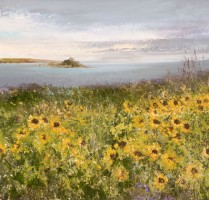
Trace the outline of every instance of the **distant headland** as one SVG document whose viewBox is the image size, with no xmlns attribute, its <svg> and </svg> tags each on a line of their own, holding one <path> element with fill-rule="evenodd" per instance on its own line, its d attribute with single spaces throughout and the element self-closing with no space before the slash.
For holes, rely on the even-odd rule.
<svg viewBox="0 0 209 200">
<path fill-rule="evenodd" d="M 84 65 L 72 58 L 67 59 L 63 61 L 48 60 L 42 59 L 23 58 L 0 58 L 0 64 L 12 64 L 29 63 L 43 63 L 48 65 L 46 66 L 53 67 L 71 68 L 83 68 L 88 67 Z"/>
</svg>

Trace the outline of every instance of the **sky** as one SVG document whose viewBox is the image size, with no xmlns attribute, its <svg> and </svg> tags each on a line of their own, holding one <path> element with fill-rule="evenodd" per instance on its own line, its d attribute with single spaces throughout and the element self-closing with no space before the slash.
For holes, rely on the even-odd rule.
<svg viewBox="0 0 209 200">
<path fill-rule="evenodd" d="M 200 56 L 207 57 L 209 50 L 209 0 L 169 0 L 97 0 L 0 0 L 0 57 L 26 57 L 62 60 L 71 57 L 84 62 L 127 62 L 167 61 L 177 59 L 181 59 L 185 52 L 193 52 L 195 48 Z"/>
</svg>

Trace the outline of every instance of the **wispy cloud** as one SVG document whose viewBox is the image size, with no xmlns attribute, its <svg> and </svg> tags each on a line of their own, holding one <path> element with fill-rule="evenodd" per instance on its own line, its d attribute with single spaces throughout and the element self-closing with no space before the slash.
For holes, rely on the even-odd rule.
<svg viewBox="0 0 209 200">
<path fill-rule="evenodd" d="M 0 53 L 1 57 L 32 57 L 56 59 L 61 59 L 72 56 L 80 60 L 90 60 L 113 59 L 119 57 L 139 59 L 140 55 L 149 52 L 154 53 L 181 51 L 185 48 L 198 48 L 207 51 L 209 43 L 209 13 L 208 9 L 209 3 L 207 0 L 202 0 L 198 1 L 192 0 L 175 1 L 167 0 L 144 0 L 140 1 L 136 0 L 129 2 L 126 0 L 105 1 L 93 0 L 86 1 L 82 0 L 72 1 L 74 0 L 35 0 L 18 0 L 1 0 L 0 5 Z"/>
</svg>

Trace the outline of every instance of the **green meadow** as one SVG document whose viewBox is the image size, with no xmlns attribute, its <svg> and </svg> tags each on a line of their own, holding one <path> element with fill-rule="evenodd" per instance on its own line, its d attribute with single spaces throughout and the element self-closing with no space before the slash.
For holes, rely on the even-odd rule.
<svg viewBox="0 0 209 200">
<path fill-rule="evenodd" d="M 208 72 L 202 72 L 186 76 L 167 77 L 161 80 L 147 81 L 136 84 L 115 86 L 72 88 L 43 87 L 36 85 L 30 85 L 0 93 L 0 199 L 26 199 L 30 200 L 49 199 L 134 199 L 178 199 L 205 200 L 209 198 L 209 133 L 209 97 Z"/>
</svg>

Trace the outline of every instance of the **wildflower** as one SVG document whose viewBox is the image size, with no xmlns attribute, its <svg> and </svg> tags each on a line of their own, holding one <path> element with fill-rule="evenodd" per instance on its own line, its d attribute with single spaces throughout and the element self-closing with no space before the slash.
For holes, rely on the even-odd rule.
<svg viewBox="0 0 209 200">
<path fill-rule="evenodd" d="M 23 127 L 19 128 L 18 128 L 15 135 L 18 140 L 20 140 L 20 139 L 25 137 L 30 133 L 27 128 Z"/>
<path fill-rule="evenodd" d="M 65 100 L 64 103 L 65 107 L 68 108 L 72 105 L 72 102 L 68 100 Z"/>
<path fill-rule="evenodd" d="M 178 176 L 180 177 L 176 180 L 176 184 L 180 187 L 183 188 L 187 188 L 187 183 L 184 177 L 185 176 Z"/>
<path fill-rule="evenodd" d="M 29 129 L 33 130 L 38 129 L 41 125 L 41 119 L 39 117 L 30 115 L 27 122 Z"/>
<path fill-rule="evenodd" d="M 11 149 L 12 152 L 14 153 L 18 153 L 20 150 L 20 143 L 18 142 L 16 142 Z"/>
<path fill-rule="evenodd" d="M 135 116 L 133 119 L 134 127 L 139 128 L 143 127 L 144 125 L 144 119 L 143 118 L 139 116 Z"/>
<path fill-rule="evenodd" d="M 44 125 L 45 123 L 45 125 L 49 123 L 49 121 L 47 117 L 45 117 L 42 113 L 41 118 Z"/>
<path fill-rule="evenodd" d="M 133 154 L 131 154 L 135 161 L 138 161 L 144 158 L 144 155 L 142 151 L 138 150 L 135 150 L 131 153 Z"/>
<path fill-rule="evenodd" d="M 64 148 L 70 148 L 68 147 L 72 146 L 71 140 L 67 138 L 64 138 L 62 142 L 63 149 Z"/>
<path fill-rule="evenodd" d="M 132 109 L 132 107 L 130 103 L 131 102 L 125 101 L 123 104 L 124 110 L 125 112 L 130 113 Z"/>
<path fill-rule="evenodd" d="M 82 147 L 84 147 L 86 144 L 85 140 L 82 138 L 78 138 L 78 145 Z"/>
<path fill-rule="evenodd" d="M 68 131 L 62 126 L 61 121 L 59 118 L 55 117 L 54 119 L 53 117 L 51 121 L 50 119 L 50 123 L 52 131 L 56 133 L 67 133 Z"/>
<path fill-rule="evenodd" d="M 164 154 L 163 154 L 161 158 L 161 166 L 167 170 L 172 170 L 176 168 L 176 164 L 177 164 L 179 160 L 177 156 L 174 152 L 168 152 Z"/>
<path fill-rule="evenodd" d="M 157 115 L 153 116 L 155 115 L 151 115 L 150 118 L 150 126 L 154 129 L 156 129 L 160 127 L 162 122 L 161 121 L 158 116 L 157 118 Z"/>
<path fill-rule="evenodd" d="M 186 175 L 185 173 L 187 180 L 191 181 L 195 181 L 201 178 L 202 176 L 202 170 L 203 172 L 202 165 L 199 163 L 190 163 L 192 164 L 188 164 L 188 166 L 186 168 Z"/>
<path fill-rule="evenodd" d="M 161 191 L 163 191 L 165 188 L 168 181 L 168 180 L 167 176 L 166 176 L 161 173 L 160 173 L 156 175 L 154 179 L 154 183 L 153 184 L 155 188 Z"/>
<path fill-rule="evenodd" d="M 181 133 L 177 132 L 177 134 L 176 132 L 174 136 L 173 136 L 171 141 L 174 143 L 179 145 L 185 142 L 185 140 L 182 135 Z"/>
<path fill-rule="evenodd" d="M 209 158 L 209 148 L 204 147 L 202 152 L 202 156 L 206 158 Z"/>
<path fill-rule="evenodd" d="M 184 123 L 182 128 L 184 133 L 189 133 L 191 128 L 190 124 L 187 122 Z"/>
<path fill-rule="evenodd" d="M 48 140 L 48 135 L 45 133 L 40 133 L 39 136 L 39 141 L 42 145 L 46 144 L 46 143 Z"/>
<path fill-rule="evenodd" d="M 126 181 L 129 177 L 129 172 L 123 167 L 119 167 L 115 169 L 114 168 L 112 172 L 112 176 L 116 179 L 118 180 L 116 181 L 122 182 Z"/>
<path fill-rule="evenodd" d="M 118 155 L 117 151 L 109 147 L 106 151 L 105 155 L 103 159 L 103 161 L 106 163 L 104 164 L 111 165 L 112 164 L 115 159 L 116 159 Z"/>
<path fill-rule="evenodd" d="M 4 146 L 0 144 L 0 155 L 5 153 L 6 151 L 5 147 Z"/>
<path fill-rule="evenodd" d="M 159 144 L 156 143 L 147 147 L 147 155 L 153 160 L 157 160 L 159 158 L 160 154 L 160 149 L 161 149 Z"/>
</svg>

